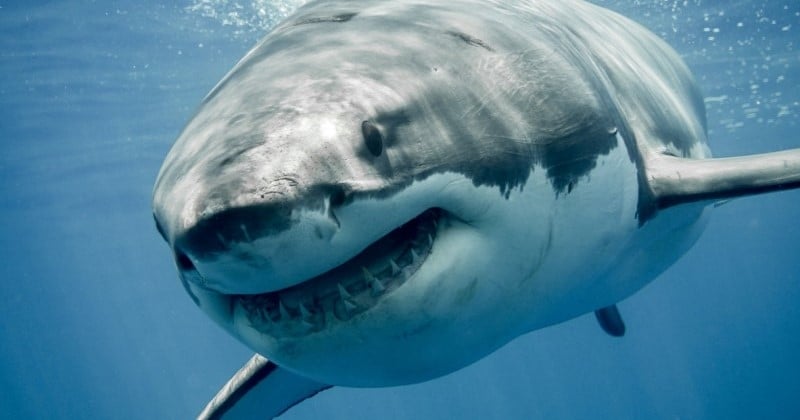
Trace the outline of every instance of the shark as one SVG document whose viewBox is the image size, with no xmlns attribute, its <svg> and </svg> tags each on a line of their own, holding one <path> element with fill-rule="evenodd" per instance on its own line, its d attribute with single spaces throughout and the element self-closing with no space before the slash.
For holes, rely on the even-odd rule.
<svg viewBox="0 0 800 420">
<path fill-rule="evenodd" d="M 330 386 L 377 387 L 425 382 L 465 367 L 521 335 L 594 312 L 601 327 L 612 336 L 625 335 L 625 324 L 615 304 L 644 287 L 688 251 L 699 237 L 715 204 L 733 198 L 800 187 L 800 149 L 714 159 L 708 145 L 704 99 L 689 69 L 674 50 L 647 29 L 614 12 L 583 1 L 403 0 L 320 0 L 306 4 L 267 34 L 207 95 L 166 156 L 153 189 L 153 212 L 157 229 L 169 245 L 183 287 L 195 304 L 220 326 L 256 353 L 202 411 L 200 418 L 271 418 Z"/>
</svg>

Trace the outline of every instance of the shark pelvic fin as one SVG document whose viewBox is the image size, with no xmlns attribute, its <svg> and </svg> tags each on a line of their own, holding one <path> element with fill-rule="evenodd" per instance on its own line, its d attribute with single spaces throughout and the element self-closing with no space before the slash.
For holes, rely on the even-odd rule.
<svg viewBox="0 0 800 420">
<path fill-rule="evenodd" d="M 215 419 L 236 420 L 273 418 L 279 416 L 290 408 L 306 399 L 332 386 L 319 383 L 287 371 L 263 357 L 256 354 L 229 380 L 198 416 L 198 420 Z"/>
<path fill-rule="evenodd" d="M 624 322 L 616 305 L 612 305 L 599 309 L 594 312 L 598 322 L 603 330 L 608 334 L 614 337 L 620 337 L 624 336 L 626 329 Z"/>
</svg>

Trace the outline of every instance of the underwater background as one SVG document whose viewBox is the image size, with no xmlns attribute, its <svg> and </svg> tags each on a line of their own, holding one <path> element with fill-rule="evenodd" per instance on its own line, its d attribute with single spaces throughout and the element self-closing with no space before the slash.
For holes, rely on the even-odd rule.
<svg viewBox="0 0 800 420">
<path fill-rule="evenodd" d="M 164 155 L 205 94 L 267 30 L 304 1 L 187 0 L 174 2 L 91 0 L 37 1 L 0 1 L 0 419 L 191 419 L 252 353 L 205 317 L 180 286 L 170 252 L 155 230 L 150 208 L 151 189 Z M 629 331 L 622 340 L 606 336 L 591 315 L 522 336 L 476 364 L 435 381 L 392 389 L 331 389 L 287 412 L 285 419 L 420 418 L 656 418 L 673 419 L 800 418 L 800 190 L 736 200 L 714 209 L 707 231 L 687 255 L 648 287 L 619 305 Z M 800 3 L 793 1 L 629 1 L 597 1 L 645 25 L 676 48 L 694 71 L 705 94 L 712 149 L 717 157 L 800 147 Z"/>
</svg>

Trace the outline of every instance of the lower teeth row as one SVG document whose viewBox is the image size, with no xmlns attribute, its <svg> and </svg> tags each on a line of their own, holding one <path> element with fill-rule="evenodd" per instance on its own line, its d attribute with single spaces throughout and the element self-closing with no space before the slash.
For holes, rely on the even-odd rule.
<svg viewBox="0 0 800 420">
<path fill-rule="evenodd" d="M 361 276 L 356 276 L 348 283 L 336 282 L 336 289 L 330 290 L 330 286 L 323 292 L 319 294 L 302 289 L 302 295 L 295 298 L 289 293 L 282 292 L 257 295 L 241 295 L 236 298 L 246 313 L 251 326 L 260 331 L 272 334 L 305 334 L 323 329 L 331 315 L 340 321 L 346 321 L 374 306 L 380 297 L 402 285 L 411 273 L 415 272 L 431 251 L 435 229 L 435 222 L 432 229 L 426 234 L 421 235 L 424 239 L 416 242 L 395 258 L 390 258 L 384 267 L 374 273 L 365 267 L 361 267 Z"/>
</svg>

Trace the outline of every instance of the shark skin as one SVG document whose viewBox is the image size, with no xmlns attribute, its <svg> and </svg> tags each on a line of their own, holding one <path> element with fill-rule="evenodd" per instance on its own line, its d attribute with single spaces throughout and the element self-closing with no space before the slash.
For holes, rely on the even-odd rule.
<svg viewBox="0 0 800 420">
<path fill-rule="evenodd" d="M 701 234 L 713 205 L 721 200 L 800 187 L 800 149 L 723 159 L 713 159 L 707 143 L 705 107 L 695 80 L 675 51 L 646 29 L 616 13 L 582 1 L 399 0 L 311 1 L 274 29 L 239 62 L 205 98 L 165 159 L 154 188 L 153 210 L 157 228 L 171 248 L 183 286 L 196 304 L 214 321 L 257 353 L 208 405 L 199 418 L 271 418 L 330 386 L 380 387 L 432 380 L 475 362 L 520 335 L 594 311 L 602 328 L 613 337 L 625 335 L 625 325 L 615 304 L 641 289 L 688 251 Z"/>
</svg>

